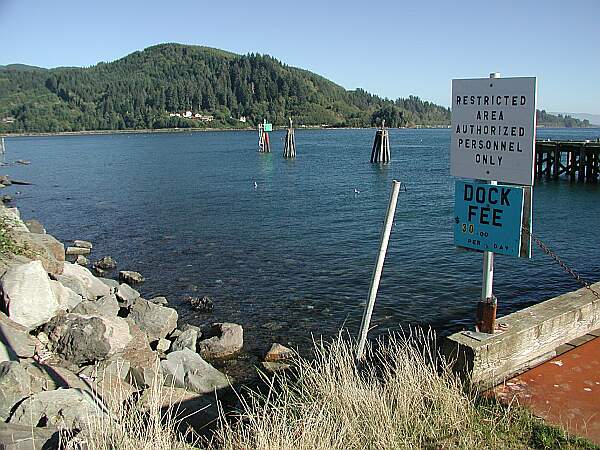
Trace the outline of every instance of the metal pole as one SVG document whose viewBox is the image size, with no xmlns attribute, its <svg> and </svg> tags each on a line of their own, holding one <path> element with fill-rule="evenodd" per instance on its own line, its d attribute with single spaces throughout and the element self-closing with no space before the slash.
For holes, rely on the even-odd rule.
<svg viewBox="0 0 600 450">
<path fill-rule="evenodd" d="M 484 251 L 483 258 L 483 278 L 481 296 L 477 311 L 477 325 L 478 331 L 486 333 L 493 333 L 495 328 L 496 311 L 497 307 L 497 301 L 493 293 L 494 258 L 494 252 Z M 490 74 L 490 79 L 495 79 L 500 78 L 500 73 L 495 72 Z M 490 180 L 488 184 L 497 185 L 497 181 Z"/>
<path fill-rule="evenodd" d="M 393 179 L 389 203 L 381 235 L 380 248 L 373 273 L 367 301 L 361 325 L 356 360 L 360 361 L 363 357 L 364 348 L 366 344 L 367 336 L 369 330 L 371 318 L 376 298 L 388 244 L 394 217 L 401 182 Z"/>
</svg>

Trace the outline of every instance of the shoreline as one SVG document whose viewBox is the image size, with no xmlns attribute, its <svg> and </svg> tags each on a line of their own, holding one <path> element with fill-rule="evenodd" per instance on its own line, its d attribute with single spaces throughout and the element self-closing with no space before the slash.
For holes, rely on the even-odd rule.
<svg viewBox="0 0 600 450">
<path fill-rule="evenodd" d="M 121 134 L 143 134 L 166 133 L 178 133 L 227 132 L 256 132 L 256 127 L 250 127 L 240 128 L 238 127 L 230 128 L 172 128 L 150 129 L 105 130 L 93 130 L 49 132 L 0 133 L 0 138 L 41 137 L 68 136 L 118 135 Z M 379 128 L 375 126 L 369 127 L 342 127 L 312 125 L 308 126 L 295 127 L 296 130 L 370 130 Z M 450 129 L 450 125 L 444 126 L 438 126 L 400 127 L 392 129 L 411 130 L 434 129 Z M 557 129 L 561 130 L 574 129 L 580 130 L 587 129 L 589 130 L 600 129 L 600 125 L 591 127 L 577 127 L 573 128 L 565 127 L 556 127 L 537 126 L 536 129 Z M 286 131 L 287 127 L 274 127 L 272 131 Z"/>
</svg>

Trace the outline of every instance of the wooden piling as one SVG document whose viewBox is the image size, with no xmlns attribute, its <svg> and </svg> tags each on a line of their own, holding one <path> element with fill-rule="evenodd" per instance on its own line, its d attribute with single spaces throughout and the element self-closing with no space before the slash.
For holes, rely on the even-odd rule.
<svg viewBox="0 0 600 450">
<path fill-rule="evenodd" d="M 552 141 L 537 141 L 536 146 L 535 173 L 536 180 L 544 178 L 558 180 L 563 173 L 572 181 L 593 183 L 598 182 L 600 175 L 600 142 L 592 142 L 588 141 L 582 142 L 564 141 L 560 142 Z M 563 157 L 565 162 L 563 165 Z"/>
<path fill-rule="evenodd" d="M 389 163 L 391 159 L 391 155 L 388 130 L 385 127 L 385 119 L 382 123 L 382 127 L 376 131 L 376 133 L 373 145 L 371 157 L 371 163 L 380 163 L 385 164 Z"/>
<path fill-rule="evenodd" d="M 287 131 L 284 146 L 283 157 L 287 159 L 292 159 L 296 157 L 296 148 L 295 137 L 292 120 L 293 119 L 289 118 L 289 127 Z"/>
</svg>

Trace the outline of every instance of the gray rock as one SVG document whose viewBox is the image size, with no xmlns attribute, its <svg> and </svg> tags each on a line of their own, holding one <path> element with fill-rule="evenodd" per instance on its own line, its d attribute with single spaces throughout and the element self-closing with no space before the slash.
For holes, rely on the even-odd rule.
<svg viewBox="0 0 600 450">
<path fill-rule="evenodd" d="M 50 427 L 44 428 L 34 427 L 23 425 L 4 423 L 0 423 L 0 449 L 5 450 L 43 450 L 56 449 L 60 447 L 60 439 L 58 430 Z"/>
<path fill-rule="evenodd" d="M 195 352 L 197 347 L 198 331 L 190 328 L 183 332 L 177 337 L 173 343 L 172 347 L 172 351 L 178 351 L 182 350 L 186 348 L 190 350 Z"/>
<path fill-rule="evenodd" d="M 95 301 L 90 301 L 86 300 L 81 302 L 78 306 L 71 311 L 74 313 L 84 315 L 96 316 L 101 315 L 111 317 L 116 317 L 118 314 L 120 309 L 119 304 L 115 295 L 111 294 L 112 295 L 105 296 Z"/>
<path fill-rule="evenodd" d="M 65 261 L 63 275 L 69 277 L 74 278 L 80 281 L 88 292 L 86 298 L 89 300 L 95 300 L 96 298 L 105 296 L 110 294 L 110 288 L 101 281 L 96 278 L 89 270 L 84 267 L 66 262 Z"/>
<path fill-rule="evenodd" d="M 65 252 L 67 256 L 88 255 L 91 253 L 91 250 L 87 248 L 71 247 L 67 247 L 66 252 Z"/>
<path fill-rule="evenodd" d="M 162 369 L 166 376 L 165 380 L 165 384 L 199 393 L 209 393 L 226 387 L 230 385 L 228 378 L 222 373 L 216 369 L 207 362 L 198 354 L 188 349 L 185 349 L 180 351 L 172 352 L 168 355 L 166 360 L 161 361 Z"/>
<path fill-rule="evenodd" d="M 44 331 L 48 336 L 56 353 L 69 362 L 78 365 L 96 362 L 124 349 L 132 339 L 127 322 L 120 317 L 94 316 L 70 313 L 55 318 L 44 326 Z"/>
<path fill-rule="evenodd" d="M 173 331 L 177 326 L 178 314 L 174 309 L 153 304 L 141 298 L 137 298 L 134 302 L 130 310 L 129 316 L 146 334 L 151 343 L 165 337 Z"/>
<path fill-rule="evenodd" d="M 45 323 L 57 314 L 61 308 L 52 290 L 50 280 L 41 262 L 36 260 L 22 265 L 10 267 L 0 280 L 0 287 L 4 308 L 11 320 L 20 324 L 30 330 Z"/>
<path fill-rule="evenodd" d="M 104 256 L 103 258 L 94 262 L 94 267 L 100 269 L 110 271 L 108 270 L 113 270 L 117 267 L 117 263 L 116 262 L 112 257 L 108 256 Z"/>
<path fill-rule="evenodd" d="M 121 281 L 128 284 L 137 284 L 141 283 L 146 280 L 145 279 L 140 273 L 132 271 L 120 271 L 119 273 L 119 277 L 120 281 Z"/>
<path fill-rule="evenodd" d="M 57 302 L 61 310 L 71 310 L 76 307 L 79 303 L 83 301 L 82 297 L 69 288 L 57 281 L 51 280 L 50 282 L 52 291 Z"/>
<path fill-rule="evenodd" d="M 201 331 L 200 327 L 187 323 L 186 323 L 182 325 L 181 328 L 182 331 L 186 331 L 190 329 L 197 331 L 199 338 L 201 335 Z"/>
<path fill-rule="evenodd" d="M 45 270 L 49 273 L 57 275 L 63 273 L 63 264 L 65 260 L 65 254 L 64 245 L 52 236 L 48 234 L 43 234 L 31 233 L 29 231 L 22 233 L 15 233 L 14 237 L 16 243 L 27 247 L 32 255 L 32 259 L 41 261 Z"/>
<path fill-rule="evenodd" d="M 162 306 L 166 306 L 168 305 L 168 301 L 166 297 L 162 296 L 158 296 L 148 300 L 149 302 Z"/>
<path fill-rule="evenodd" d="M 262 364 L 263 368 L 269 372 L 273 373 L 283 371 L 288 369 L 292 366 L 290 364 L 283 362 L 272 362 L 264 361 L 266 362 L 262 362 Z"/>
<path fill-rule="evenodd" d="M 46 231 L 42 224 L 38 221 L 34 219 L 30 219 L 32 220 L 27 220 L 24 222 L 28 229 L 31 233 L 42 234 L 46 234 Z"/>
<path fill-rule="evenodd" d="M 76 389 L 61 389 L 36 393 L 22 402 L 16 409 L 10 418 L 9 423 L 36 427 L 40 423 L 61 429 L 83 428 L 86 422 L 95 416 L 100 416 L 104 414 L 89 394 Z"/>
<path fill-rule="evenodd" d="M 214 302 L 207 296 L 200 297 L 196 297 L 186 296 L 184 299 L 185 302 L 189 303 L 194 310 L 200 312 L 211 312 L 214 308 Z"/>
<path fill-rule="evenodd" d="M 243 349 L 243 330 L 240 325 L 231 323 L 214 323 L 207 334 L 210 338 L 200 341 L 198 344 L 199 353 L 205 358 L 210 359 L 223 359 L 233 357 Z"/>
<path fill-rule="evenodd" d="M 9 319 L 4 313 L 0 313 L 0 362 L 4 361 L 17 360 L 21 358 L 31 358 L 35 353 L 36 342 L 29 334 L 27 328 Z"/>
<path fill-rule="evenodd" d="M 131 319 L 127 319 L 132 337 L 130 344 L 121 352 L 117 356 L 130 363 L 130 369 L 127 380 L 131 384 L 140 388 L 152 387 L 156 384 L 162 384 L 163 380 L 162 371 L 157 353 L 152 351 L 149 345 L 148 340 L 146 335 Z"/>
<path fill-rule="evenodd" d="M 110 293 L 112 294 L 116 293 L 117 290 L 120 284 L 117 280 L 110 279 L 106 278 L 99 278 L 101 277 L 97 278 L 106 285 L 108 286 L 111 291 Z"/>
<path fill-rule="evenodd" d="M 52 277 L 64 286 L 70 289 L 78 295 L 87 300 L 93 299 L 93 295 L 90 293 L 81 280 L 70 276 L 60 275 L 56 275 Z"/>
<path fill-rule="evenodd" d="M 86 266 L 89 264 L 89 260 L 84 256 L 82 255 L 78 255 L 75 261 L 75 263 L 80 265 L 82 266 Z"/>
<path fill-rule="evenodd" d="M 93 247 L 92 243 L 88 241 L 82 240 L 75 240 L 73 243 L 74 247 L 89 249 L 91 250 Z"/>
<path fill-rule="evenodd" d="M 134 301 L 140 297 L 140 293 L 126 284 L 122 282 L 118 287 L 116 291 L 116 295 L 119 302 L 122 307 L 129 307 L 133 305 Z"/>
<path fill-rule="evenodd" d="M 156 346 L 156 350 L 159 352 L 164 353 L 168 352 L 171 346 L 171 341 L 168 340 L 163 338 L 159 340 Z"/>
<path fill-rule="evenodd" d="M 41 391 L 41 385 L 37 389 L 32 384 L 32 379 L 28 372 L 16 361 L 5 361 L 0 363 L 0 421 L 7 421 L 13 408 L 16 404 L 34 392 Z"/>
</svg>

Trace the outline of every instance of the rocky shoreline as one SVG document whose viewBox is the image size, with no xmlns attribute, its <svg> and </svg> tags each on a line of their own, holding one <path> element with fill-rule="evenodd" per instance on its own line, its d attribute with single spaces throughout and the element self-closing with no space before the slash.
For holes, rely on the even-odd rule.
<svg viewBox="0 0 600 450">
<path fill-rule="evenodd" d="M 167 298 L 144 299 L 135 286 L 145 280 L 138 272 L 120 270 L 116 279 L 106 277 L 115 271 L 116 263 L 108 256 L 92 264 L 92 271 L 87 268 L 93 243 L 76 239 L 67 247 L 49 234 L 38 221 L 22 221 L 18 209 L 0 205 L 0 222 L 3 238 L 11 243 L 0 255 L 0 448 L 42 448 L 26 444 L 34 437 L 37 441 L 49 443 L 61 433 L 74 436 L 86 429 L 86 422 L 98 416 L 110 416 L 111 399 L 118 390 L 122 402 L 134 397 L 141 398 L 156 385 L 161 385 L 182 416 L 191 416 L 185 421 L 197 431 L 219 418 L 219 403 L 226 408 L 235 405 L 235 395 L 231 395 L 234 380 L 213 366 L 214 362 L 235 357 L 244 349 L 243 326 L 232 323 L 210 323 L 202 327 L 179 323 L 177 310 L 169 307 Z M 274 343 L 265 358 L 264 367 L 268 370 L 285 369 L 291 350 Z M 190 299 L 192 307 L 213 308 L 209 299 Z"/>
</svg>

